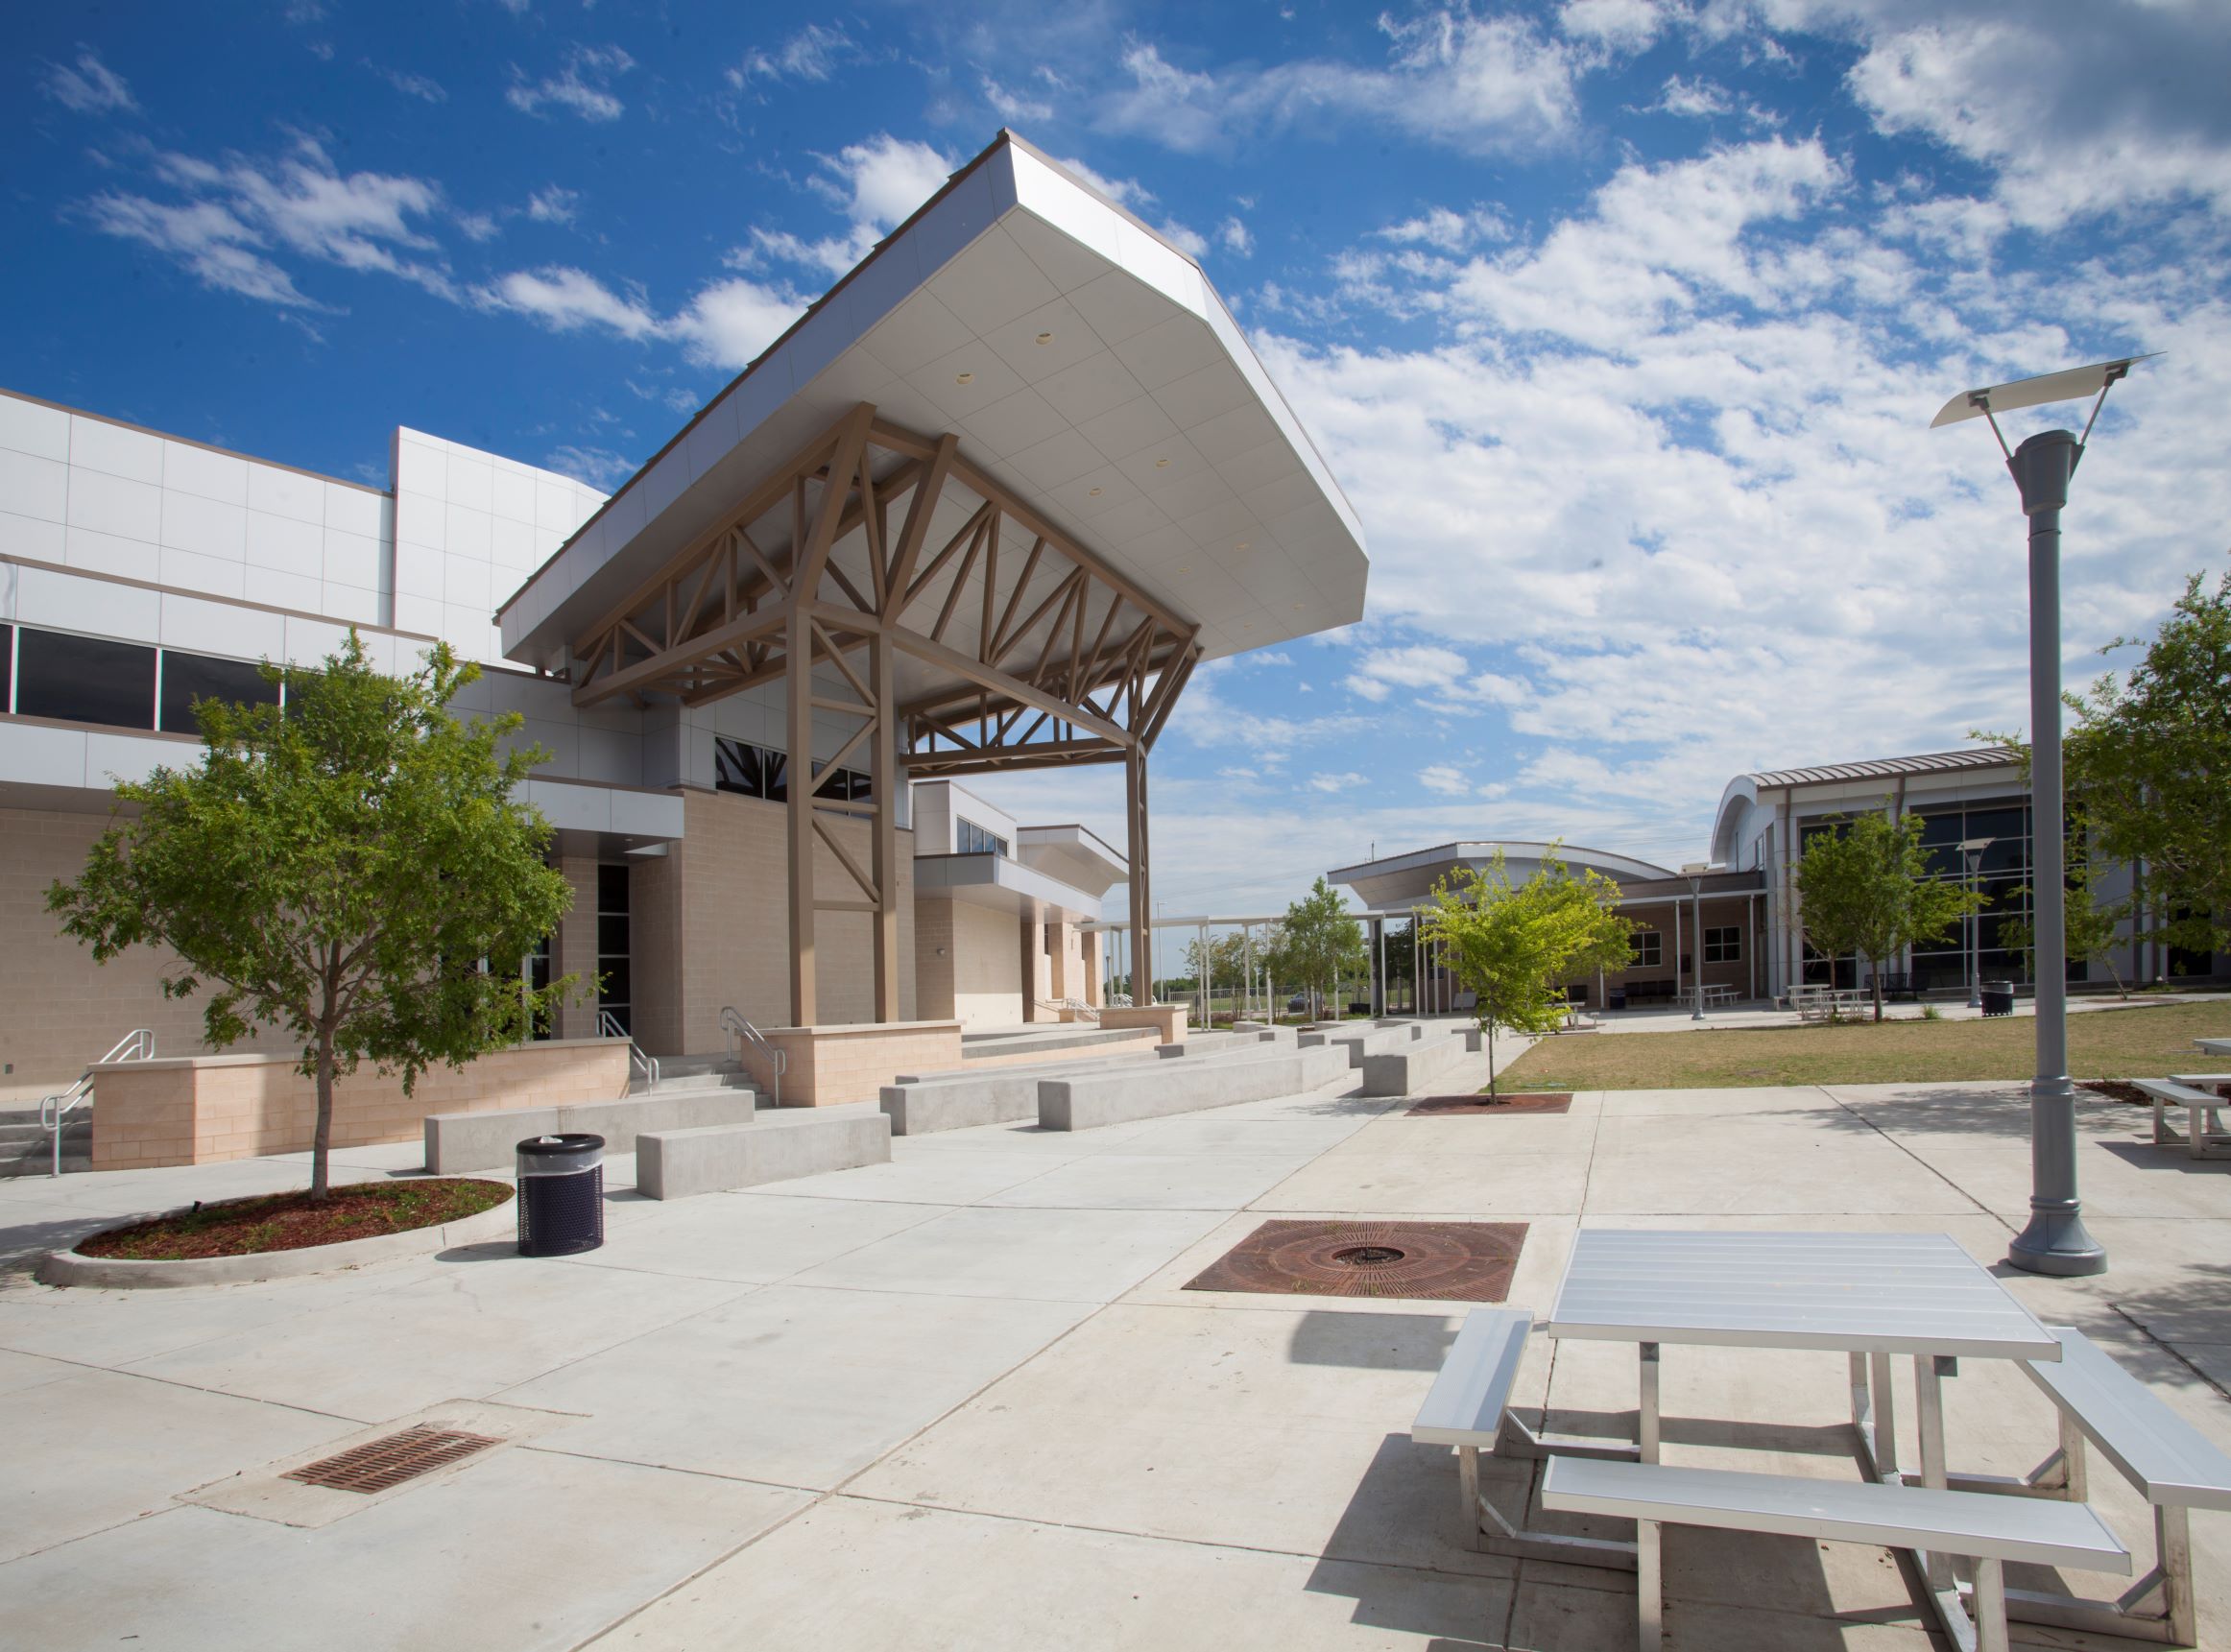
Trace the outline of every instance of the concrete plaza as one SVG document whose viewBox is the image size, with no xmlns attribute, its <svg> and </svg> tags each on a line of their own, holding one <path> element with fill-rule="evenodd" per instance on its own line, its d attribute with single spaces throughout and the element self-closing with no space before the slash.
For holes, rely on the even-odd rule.
<svg viewBox="0 0 2231 1652">
<path fill-rule="evenodd" d="M 1006 1126 L 897 1140 L 893 1163 L 660 1206 L 633 1195 L 629 1161 L 612 1162 L 607 1246 L 569 1261 L 523 1261 L 499 1244 L 289 1282 L 133 1293 L 50 1290 L 13 1272 L 0 1295 L 9 1495 L 0 1500 L 0 1594 L 10 1644 L 41 1648 L 575 1648 L 1501 1647 L 1587 1652 L 1634 1644 L 1632 1576 L 1485 1556 L 1462 1542 L 1452 1455 L 1410 1444 L 1406 1429 L 1464 1309 L 1453 1304 L 1189 1293 L 1185 1282 L 1266 1218 L 1315 1215 L 1525 1221 L 1530 1227 L 1509 1300 L 1545 1313 L 1577 1226 L 1943 1231 L 1993 1264 L 2026 1211 L 2027 1106 L 2015 1088 L 1938 1086 L 1583 1093 L 1567 1115 L 1403 1117 L 1401 1104 L 1322 1092 L 1069 1136 Z M 2216 1440 L 2231 1448 L 2231 1167 L 2147 1145 L 2141 1110 L 2089 1097 L 2078 1105 L 2088 1218 L 2115 1259 L 2103 1279 L 2008 1282 L 2049 1323 L 2081 1327 Z M 1913 1577 L 1884 1551 L 1675 1529 L 1667 1543 L 1670 1644 L 1692 1649 L 1931 1646 Z M 1839 1356 L 1667 1350 L 1667 1461 L 1857 1475 Z M 514 1443 L 315 1525 L 241 1514 L 271 1469 L 453 1401 L 512 1420 Z M 300 1185 L 296 1159 L 0 1184 L 0 1235 L 12 1266 L 122 1212 Z M 2021 1473 L 2054 1445 L 2051 1409 L 2013 1367 L 1967 1360 L 1947 1394 L 1955 1467 Z M 1516 1401 L 1573 1432 L 1632 1425 L 1633 1349 L 1537 1340 Z M 2203 1644 L 2231 1633 L 2231 1520 L 2194 1519 Z M 2147 1537 L 2136 1499 L 2096 1460 L 2092 1494 L 2128 1543 Z M 356 1177 L 405 1169 L 412 1149 L 344 1154 Z M 1524 1495 L 1518 1465 L 1489 1472 L 1507 1505 Z M 1439 1089 L 1484 1083 L 1476 1056 Z"/>
</svg>

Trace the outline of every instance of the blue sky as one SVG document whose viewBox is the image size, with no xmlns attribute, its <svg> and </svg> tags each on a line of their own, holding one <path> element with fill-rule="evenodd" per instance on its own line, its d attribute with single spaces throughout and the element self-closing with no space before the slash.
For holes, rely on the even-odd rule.
<svg viewBox="0 0 2231 1652">
<path fill-rule="evenodd" d="M 2219 563 L 2229 520 L 2231 9 L 2215 0 L 1579 0 L 1542 6 L 871 6 L 811 12 L 567 0 L 296 1 L 260 6 L 44 8 L 16 20 L 6 104 L 0 384 L 311 468 L 385 483 L 388 432 L 400 422 L 615 486 L 816 294 L 1005 124 L 1079 168 L 1200 259 L 1320 443 L 1364 521 L 1375 565 L 1362 625 L 1203 671 L 1157 753 L 1157 894 L 1168 911 L 1263 910 L 1331 865 L 1456 837 L 1548 836 L 1680 862 L 1701 852 L 1719 790 L 1737 770 L 1945 748 L 2024 718 L 2023 527 L 1986 431 L 1925 427 L 1958 389 L 2141 348 L 2169 351 L 2112 398 L 2069 516 L 2069 671 L 2096 671 L 2099 642 L 2153 624 L 2188 572 Z M 985 785 L 1020 814 L 1120 828 L 1116 777 L 1087 772 Z"/>
</svg>

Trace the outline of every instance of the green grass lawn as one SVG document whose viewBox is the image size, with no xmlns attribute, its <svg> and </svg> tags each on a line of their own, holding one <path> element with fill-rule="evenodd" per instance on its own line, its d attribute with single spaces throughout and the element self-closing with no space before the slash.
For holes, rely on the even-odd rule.
<svg viewBox="0 0 2231 1652">
<path fill-rule="evenodd" d="M 1499 1078 L 1500 1088 L 1544 1090 L 1754 1087 L 1793 1085 L 2027 1079 L 2033 1072 L 2035 1025 L 2032 1019 L 2009 1018 L 1985 1020 L 1907 1020 L 1650 1034 L 1565 1034 L 1541 1041 Z M 2192 1047 L 2195 1037 L 2231 1037 L 2231 1002 L 2172 1004 L 2074 1014 L 2068 1018 L 2071 1075 L 2078 1079 L 2146 1077 L 2231 1066 Z"/>
</svg>

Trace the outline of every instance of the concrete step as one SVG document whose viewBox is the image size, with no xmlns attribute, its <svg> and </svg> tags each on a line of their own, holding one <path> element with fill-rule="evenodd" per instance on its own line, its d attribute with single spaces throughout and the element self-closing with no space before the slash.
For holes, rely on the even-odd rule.
<svg viewBox="0 0 2231 1652">
<path fill-rule="evenodd" d="M 658 1058 L 662 1080 L 724 1073 L 742 1073 L 741 1067 L 725 1050 L 711 1053 L 686 1054 Z"/>
</svg>

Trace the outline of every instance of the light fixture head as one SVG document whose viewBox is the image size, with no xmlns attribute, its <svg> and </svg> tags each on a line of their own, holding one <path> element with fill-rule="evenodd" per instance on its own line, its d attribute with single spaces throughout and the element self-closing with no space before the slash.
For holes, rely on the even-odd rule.
<svg viewBox="0 0 2231 1652">
<path fill-rule="evenodd" d="M 1156 459 L 1155 463 L 1156 468 L 1161 468 L 1167 467 L 1170 463 L 1169 458 L 1163 457 Z"/>
<path fill-rule="evenodd" d="M 1034 341 L 1036 345 L 1043 346 L 1050 344 L 1054 339 L 1055 334 L 1051 331 L 1041 331 L 1036 334 Z"/>
<path fill-rule="evenodd" d="M 2163 351 L 2125 357 L 1963 392 L 1947 402 L 1931 422 L 1931 429 L 1976 418 L 2099 395 L 2140 362 L 2157 358 Z"/>
<path fill-rule="evenodd" d="M 1701 876 L 1723 869 L 1709 862 L 1685 863 L 1680 870 L 1683 874 L 1689 876 Z"/>
<path fill-rule="evenodd" d="M 955 380 L 956 385 L 966 386 L 972 382 L 974 375 L 972 371 L 964 371 L 956 373 Z"/>
<path fill-rule="evenodd" d="M 1089 496 L 1093 497 L 1101 496 L 1103 490 L 1101 487 L 1096 486 L 1089 489 Z"/>
</svg>

